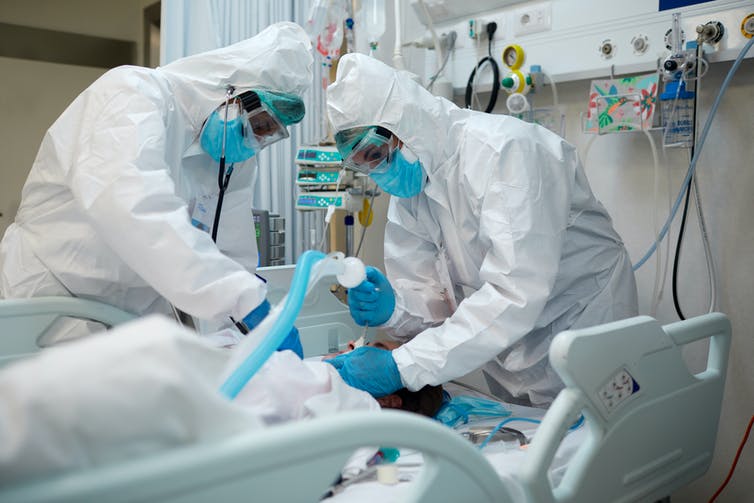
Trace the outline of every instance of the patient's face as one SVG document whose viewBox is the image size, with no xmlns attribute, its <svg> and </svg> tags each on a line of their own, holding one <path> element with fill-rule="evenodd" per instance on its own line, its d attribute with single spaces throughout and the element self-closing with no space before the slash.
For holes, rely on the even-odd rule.
<svg viewBox="0 0 754 503">
<path fill-rule="evenodd" d="M 391 350 L 395 349 L 400 346 L 400 343 L 393 341 L 375 341 L 366 343 L 367 346 L 370 346 L 391 351 Z M 323 359 L 329 359 L 341 354 L 347 353 L 356 349 L 356 341 L 352 340 L 348 342 L 347 349 L 335 353 L 331 353 L 324 356 Z"/>
</svg>

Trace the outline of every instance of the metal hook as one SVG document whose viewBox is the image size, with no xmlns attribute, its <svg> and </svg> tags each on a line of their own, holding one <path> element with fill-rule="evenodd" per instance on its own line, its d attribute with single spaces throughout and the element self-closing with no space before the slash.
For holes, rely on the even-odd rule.
<svg viewBox="0 0 754 503">
<path fill-rule="evenodd" d="M 615 66 L 616 65 L 612 64 L 610 66 L 610 76 L 611 80 L 614 80 L 614 72 Z"/>
</svg>

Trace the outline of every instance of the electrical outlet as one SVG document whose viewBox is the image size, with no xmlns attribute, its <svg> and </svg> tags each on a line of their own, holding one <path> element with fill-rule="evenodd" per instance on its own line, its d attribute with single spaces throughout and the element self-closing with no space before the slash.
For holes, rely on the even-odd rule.
<svg viewBox="0 0 754 503">
<path fill-rule="evenodd" d="M 552 30 L 552 8 L 550 2 L 530 5 L 514 11 L 513 16 L 514 35 L 518 36 Z"/>
</svg>

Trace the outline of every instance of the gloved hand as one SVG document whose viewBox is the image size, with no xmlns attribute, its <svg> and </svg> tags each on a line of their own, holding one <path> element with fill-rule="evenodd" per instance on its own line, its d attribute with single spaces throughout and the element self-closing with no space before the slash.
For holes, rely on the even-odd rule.
<svg viewBox="0 0 754 503">
<path fill-rule="evenodd" d="M 389 320 L 395 308 L 395 297 L 393 289 L 388 280 L 378 269 L 368 266 L 366 270 L 367 279 L 356 287 L 348 289 L 348 300 L 351 316 L 358 325 L 378 326 Z"/>
<path fill-rule="evenodd" d="M 270 311 L 270 303 L 266 298 L 264 301 L 247 315 L 243 319 L 244 323 L 250 331 L 257 327 L 262 321 L 268 315 Z"/>
<path fill-rule="evenodd" d="M 303 359 L 303 350 L 298 331 L 295 325 L 277 349 L 277 351 L 290 350 L 292 351 L 302 359 Z"/>
<path fill-rule="evenodd" d="M 335 367 L 345 382 L 351 386 L 365 391 L 378 398 L 391 394 L 403 387 L 399 371 L 390 351 L 369 346 L 362 346 L 348 353 L 341 354 L 334 358 L 325 361 Z"/>
<path fill-rule="evenodd" d="M 270 312 L 270 306 L 269 301 L 265 299 L 260 305 L 243 318 L 243 321 L 250 331 L 258 326 Z M 291 350 L 301 358 L 303 358 L 303 351 L 299 336 L 298 330 L 294 326 L 277 350 L 280 351 L 288 349 Z"/>
</svg>

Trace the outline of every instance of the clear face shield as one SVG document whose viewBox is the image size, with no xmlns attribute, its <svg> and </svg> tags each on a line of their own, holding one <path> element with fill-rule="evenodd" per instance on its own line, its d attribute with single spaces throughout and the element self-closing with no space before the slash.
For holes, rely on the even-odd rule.
<svg viewBox="0 0 754 503">
<path fill-rule="evenodd" d="M 229 98 L 226 102 L 218 107 L 210 116 L 205 123 L 200 134 L 201 144 L 204 150 L 218 163 L 222 157 L 228 163 L 235 163 L 245 161 L 267 146 L 290 136 L 286 127 L 264 103 L 257 102 L 256 106 L 249 112 L 243 106 L 243 100 L 236 98 Z"/>
<path fill-rule="evenodd" d="M 248 113 L 248 120 L 260 150 L 272 144 L 289 137 L 289 132 L 285 126 L 272 111 L 271 112 L 263 102 L 259 107 Z"/>
<path fill-rule="evenodd" d="M 379 127 L 370 127 L 368 128 L 357 128 L 341 131 L 335 135 L 336 145 L 343 159 L 344 166 L 367 175 L 387 172 L 396 148 L 396 143 L 391 133 L 383 128 Z"/>
</svg>

